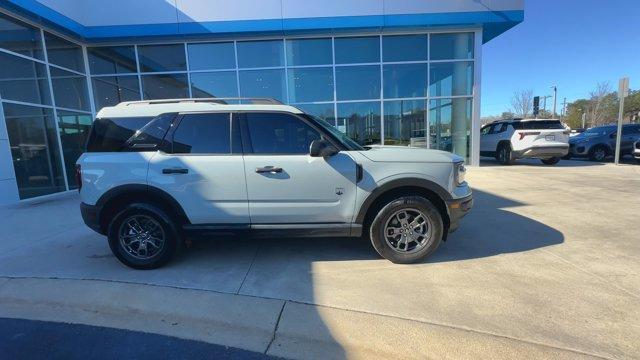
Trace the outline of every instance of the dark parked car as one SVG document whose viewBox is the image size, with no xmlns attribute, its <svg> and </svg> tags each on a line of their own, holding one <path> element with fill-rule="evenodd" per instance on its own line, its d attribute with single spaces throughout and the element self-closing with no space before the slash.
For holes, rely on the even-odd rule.
<svg viewBox="0 0 640 360">
<path fill-rule="evenodd" d="M 615 152 L 617 125 L 606 125 L 588 129 L 579 135 L 574 136 L 569 139 L 569 154 L 564 158 L 583 157 L 587 157 L 592 161 L 604 161 L 609 156 L 613 156 Z M 622 127 L 621 150 L 621 156 L 628 154 L 632 154 L 634 147 L 634 143 L 640 139 L 640 124 L 626 124 Z"/>
</svg>

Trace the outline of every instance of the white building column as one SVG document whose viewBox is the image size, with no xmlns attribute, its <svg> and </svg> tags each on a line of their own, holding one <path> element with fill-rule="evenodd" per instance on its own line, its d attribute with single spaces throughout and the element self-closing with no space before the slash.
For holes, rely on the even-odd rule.
<svg viewBox="0 0 640 360">
<path fill-rule="evenodd" d="M 10 145 L 4 115 L 4 111 L 1 100 L 0 102 L 0 205 L 12 203 L 19 201 L 19 196 L 13 164 L 13 159 L 11 153 Z"/>
</svg>

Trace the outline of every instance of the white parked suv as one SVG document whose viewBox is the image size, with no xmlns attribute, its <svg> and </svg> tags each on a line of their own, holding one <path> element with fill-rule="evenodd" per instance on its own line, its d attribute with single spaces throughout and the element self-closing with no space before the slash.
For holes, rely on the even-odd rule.
<svg viewBox="0 0 640 360">
<path fill-rule="evenodd" d="M 242 100 L 253 103 L 234 105 L 220 99 L 127 102 L 100 110 L 90 133 L 86 151 L 77 162 L 77 175 L 80 187 L 82 217 L 87 225 L 99 233 L 107 236 L 110 247 L 117 258 L 129 267 L 145 269 L 158 267 L 168 262 L 183 239 L 198 235 L 237 234 L 276 237 L 368 236 L 379 255 L 397 263 L 411 263 L 421 260 L 433 252 L 472 207 L 473 202 L 470 188 L 465 181 L 465 169 L 462 158 L 447 152 L 424 149 L 394 147 L 364 148 L 328 124 L 295 108 L 265 100 Z"/>
<path fill-rule="evenodd" d="M 481 156 L 495 157 L 503 166 L 513 164 L 516 159 L 525 158 L 539 158 L 544 164 L 551 165 L 557 164 L 562 156 L 567 156 L 569 149 L 569 137 L 570 131 L 559 120 L 551 119 L 530 119 L 522 120 L 516 119 L 514 120 L 501 120 L 486 125 L 481 128 L 481 142 L 480 146 Z"/>
</svg>

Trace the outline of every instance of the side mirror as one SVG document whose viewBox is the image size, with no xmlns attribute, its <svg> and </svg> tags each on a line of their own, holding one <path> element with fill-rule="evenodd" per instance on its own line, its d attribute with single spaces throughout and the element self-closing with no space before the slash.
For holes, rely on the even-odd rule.
<svg viewBox="0 0 640 360">
<path fill-rule="evenodd" d="M 340 151 L 336 148 L 330 143 L 327 140 L 321 139 L 319 140 L 315 140 L 310 144 L 310 148 L 309 152 L 311 157 L 329 157 L 335 155 Z"/>
</svg>

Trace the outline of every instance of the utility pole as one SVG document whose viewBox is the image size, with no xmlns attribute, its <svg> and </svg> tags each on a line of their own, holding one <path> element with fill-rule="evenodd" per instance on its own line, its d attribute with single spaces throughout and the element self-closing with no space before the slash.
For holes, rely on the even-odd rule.
<svg viewBox="0 0 640 360">
<path fill-rule="evenodd" d="M 564 117 L 566 113 L 566 107 L 567 105 L 566 96 L 563 101 L 563 105 L 561 113 L 561 117 L 565 118 Z"/>
<path fill-rule="evenodd" d="M 556 108 L 557 102 L 557 87 L 558 86 L 554 85 L 550 87 L 552 88 L 554 93 L 553 98 L 553 118 L 555 118 L 557 113 L 556 111 L 557 107 Z"/>
<path fill-rule="evenodd" d="M 582 129 L 585 129 L 586 125 L 586 113 L 583 112 L 582 115 Z"/>
<path fill-rule="evenodd" d="M 551 95 L 547 95 L 542 97 L 543 101 L 543 108 L 546 113 L 547 108 L 546 107 L 546 102 L 547 98 L 553 97 Z"/>
</svg>

